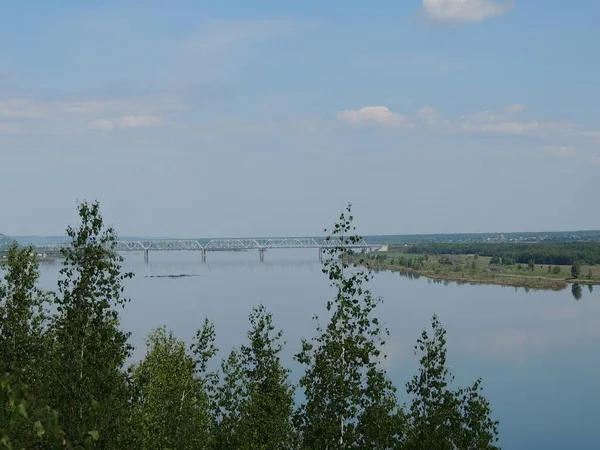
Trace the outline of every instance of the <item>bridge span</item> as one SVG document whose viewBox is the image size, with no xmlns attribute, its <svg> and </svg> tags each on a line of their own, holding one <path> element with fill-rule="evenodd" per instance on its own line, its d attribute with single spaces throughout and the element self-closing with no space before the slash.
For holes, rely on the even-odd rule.
<svg viewBox="0 0 600 450">
<path fill-rule="evenodd" d="M 242 251 L 255 249 L 259 251 L 260 260 L 264 261 L 264 252 L 269 249 L 304 249 L 313 248 L 319 250 L 319 259 L 322 259 L 323 250 L 340 247 L 342 243 L 339 239 L 297 238 L 247 238 L 245 239 L 212 239 L 204 243 L 196 239 L 174 239 L 117 241 L 115 248 L 116 252 L 143 252 L 145 262 L 149 262 L 149 251 L 200 251 L 202 255 L 202 261 L 206 263 L 206 255 L 208 251 Z M 379 249 L 381 245 L 369 244 L 362 239 L 352 244 L 343 244 L 348 248 L 369 251 Z M 40 246 L 36 247 L 37 252 L 47 254 L 56 254 L 70 243 Z"/>
</svg>

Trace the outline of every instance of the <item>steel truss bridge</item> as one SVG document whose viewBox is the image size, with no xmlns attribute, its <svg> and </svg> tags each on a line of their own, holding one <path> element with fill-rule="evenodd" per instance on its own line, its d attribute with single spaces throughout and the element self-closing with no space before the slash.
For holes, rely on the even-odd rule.
<svg viewBox="0 0 600 450">
<path fill-rule="evenodd" d="M 261 262 L 267 249 L 306 249 L 313 248 L 319 250 L 319 258 L 322 258 L 322 250 L 342 247 L 367 251 L 379 249 L 381 245 L 368 244 L 363 238 L 354 243 L 343 243 L 338 239 L 292 238 L 248 238 L 246 239 L 213 239 L 203 244 L 198 240 L 189 239 L 117 241 L 114 250 L 118 252 L 144 252 L 144 261 L 148 262 L 150 251 L 202 251 L 202 261 L 206 262 L 206 252 L 211 251 L 232 251 L 259 250 Z M 58 254 L 61 249 L 71 245 L 67 243 L 42 246 L 35 247 L 37 252 L 45 254 Z"/>
</svg>

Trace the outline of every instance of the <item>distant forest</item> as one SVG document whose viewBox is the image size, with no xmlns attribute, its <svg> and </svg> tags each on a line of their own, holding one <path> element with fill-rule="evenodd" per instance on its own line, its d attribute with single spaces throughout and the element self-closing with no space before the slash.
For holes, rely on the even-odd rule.
<svg viewBox="0 0 600 450">
<path fill-rule="evenodd" d="M 379 244 L 410 244 L 433 243 L 464 243 L 487 242 L 491 241 L 498 242 L 568 242 L 591 241 L 600 241 L 600 230 L 589 230 L 587 231 L 540 232 L 487 233 L 465 233 L 443 234 L 388 235 L 372 236 L 365 236 L 365 240 L 370 243 Z"/>
<path fill-rule="evenodd" d="M 518 263 L 526 264 L 533 260 L 537 264 L 564 265 L 570 265 L 577 261 L 581 263 L 593 265 L 600 264 L 600 242 L 590 241 L 586 242 L 567 242 L 563 243 L 557 242 L 529 243 L 438 243 L 418 244 L 407 247 L 390 246 L 392 250 L 396 248 L 406 253 L 413 254 L 473 254 L 492 257 L 509 258 Z"/>
</svg>

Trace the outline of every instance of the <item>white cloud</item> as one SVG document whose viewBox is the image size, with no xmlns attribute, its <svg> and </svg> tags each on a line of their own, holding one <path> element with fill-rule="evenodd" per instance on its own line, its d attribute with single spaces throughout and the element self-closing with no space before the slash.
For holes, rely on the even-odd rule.
<svg viewBox="0 0 600 450">
<path fill-rule="evenodd" d="M 578 133 L 581 137 L 588 138 L 594 141 L 599 142 L 600 142 L 600 132 L 596 131 L 584 131 L 579 133 Z"/>
<path fill-rule="evenodd" d="M 22 125 L 18 123 L 8 122 L 0 122 L 0 134 L 8 134 L 19 133 L 23 131 L 23 127 Z"/>
<path fill-rule="evenodd" d="M 521 112 L 525 110 L 526 109 L 526 105 L 522 104 L 511 104 L 513 105 L 509 105 L 506 109 L 510 112 Z"/>
<path fill-rule="evenodd" d="M 93 120 L 90 124 L 90 128 L 103 131 L 109 131 L 113 129 L 114 127 L 113 123 L 109 120 L 105 119 L 95 119 L 97 120 Z"/>
<path fill-rule="evenodd" d="M 135 116 L 129 115 L 116 119 L 116 123 L 117 127 L 122 128 L 132 128 L 149 127 L 153 127 L 161 125 L 165 121 L 162 117 L 153 115 L 145 116 Z"/>
<path fill-rule="evenodd" d="M 515 3 L 511 0 L 423 0 L 422 4 L 427 17 L 435 21 L 456 23 L 467 22 L 480 22 L 486 19 L 504 14 L 511 10 Z"/>
<path fill-rule="evenodd" d="M 136 100 L 91 100 L 69 101 L 49 101 L 22 99 L 16 99 L 0 100 L 0 118 L 38 120 L 53 121 L 59 119 L 73 118 L 97 115 L 114 114 L 135 114 L 140 112 L 151 113 L 162 111 L 176 111 L 184 109 L 176 99 L 170 98 L 148 98 Z"/>
<path fill-rule="evenodd" d="M 431 125 L 433 125 L 437 121 L 438 117 L 438 113 L 436 109 L 430 106 L 426 106 L 421 108 L 417 111 L 417 118 Z"/>
<path fill-rule="evenodd" d="M 34 119 L 42 116 L 42 109 L 38 103 L 24 99 L 9 99 L 0 101 L 0 117 L 15 119 Z"/>
<path fill-rule="evenodd" d="M 273 131 L 274 127 L 272 124 L 266 123 L 253 123 L 242 127 L 242 130 L 251 133 L 264 133 L 268 132 Z"/>
<path fill-rule="evenodd" d="M 291 33 L 300 28 L 300 23 L 295 21 L 272 19 L 250 19 L 232 20 L 224 19 L 222 20 L 211 20 L 203 24 L 202 28 L 196 33 L 186 38 L 183 42 L 184 49 L 193 53 L 197 56 L 219 55 L 223 57 L 223 51 L 241 48 L 246 45 L 264 41 Z"/>
<path fill-rule="evenodd" d="M 534 131 L 540 128 L 537 122 L 520 123 L 522 122 L 510 122 L 488 123 L 474 124 L 469 122 L 463 123 L 463 130 L 471 132 L 493 133 L 508 134 L 521 134 L 530 131 Z"/>
<path fill-rule="evenodd" d="M 568 175 L 572 173 L 572 171 L 567 169 L 560 169 L 559 172 L 563 174 Z"/>
<path fill-rule="evenodd" d="M 519 120 L 514 116 L 527 107 L 522 104 L 512 104 L 495 111 L 487 110 L 476 112 L 462 116 L 446 117 L 435 108 L 429 105 L 424 106 L 407 116 L 395 112 L 384 106 L 370 106 L 355 110 L 346 110 L 338 113 L 336 117 L 339 121 L 358 129 L 369 126 L 378 127 L 398 128 L 416 133 L 457 134 L 464 134 L 484 136 L 510 136 L 514 138 L 521 137 L 538 140 L 538 146 L 534 145 L 533 148 L 542 153 L 558 156 L 578 156 L 589 160 L 590 156 L 578 151 L 577 147 L 584 148 L 596 140 L 600 140 L 600 132 L 592 131 L 587 131 L 574 123 L 531 120 Z M 543 141 L 562 141 L 570 144 L 546 145 Z M 600 155 L 594 160 L 600 164 Z"/>
<path fill-rule="evenodd" d="M 342 111 L 337 114 L 337 120 L 356 127 L 361 127 L 371 125 L 376 125 L 390 127 L 398 127 L 406 124 L 406 118 L 402 115 L 391 111 L 388 107 L 382 106 L 369 106 L 356 110 L 346 110 Z"/>
<path fill-rule="evenodd" d="M 518 134 L 535 131 L 540 129 L 540 125 L 537 121 L 525 122 L 520 122 L 508 120 L 501 115 L 493 113 L 489 111 L 483 111 L 461 117 L 462 123 L 460 127 L 463 131 L 469 132 L 482 133 Z"/>
<path fill-rule="evenodd" d="M 481 111 L 466 115 L 461 117 L 461 119 L 471 122 L 480 123 L 488 123 L 502 121 L 503 117 L 500 115 L 487 110 L 484 111 Z"/>
<path fill-rule="evenodd" d="M 159 126 L 164 123 L 164 119 L 159 116 L 137 116 L 129 115 L 111 120 L 102 118 L 91 121 L 89 126 L 93 129 L 104 131 L 109 131 L 115 129 L 140 128 L 149 127 L 154 127 Z"/>
<path fill-rule="evenodd" d="M 573 156 L 576 152 L 576 148 L 571 146 L 557 145 L 552 146 L 541 146 L 537 148 L 539 150 L 543 152 L 561 156 Z"/>
<path fill-rule="evenodd" d="M 594 154 L 591 159 L 593 163 L 600 164 L 600 152 L 598 152 Z"/>
</svg>

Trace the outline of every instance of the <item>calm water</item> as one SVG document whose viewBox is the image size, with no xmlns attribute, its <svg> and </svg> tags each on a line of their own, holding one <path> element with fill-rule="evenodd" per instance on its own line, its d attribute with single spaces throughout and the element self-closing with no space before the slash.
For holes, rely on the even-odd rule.
<svg viewBox="0 0 600 450">
<path fill-rule="evenodd" d="M 388 347 L 388 373 L 400 390 L 415 371 L 417 362 L 411 349 L 422 328 L 427 326 L 433 313 L 437 313 L 448 330 L 449 364 L 460 384 L 483 376 L 485 393 L 491 402 L 495 417 L 500 420 L 501 445 L 507 449 L 600 449 L 599 413 L 600 393 L 597 383 L 600 364 L 600 285 L 592 293 L 583 285 L 580 299 L 576 301 L 570 289 L 559 292 L 533 291 L 495 286 L 465 286 L 437 284 L 423 278 L 413 280 L 388 272 L 377 273 L 371 284 L 372 291 L 385 299 L 378 312 L 391 332 Z M 273 312 L 277 325 L 284 330 L 287 343 L 285 359 L 298 375 L 298 368 L 290 356 L 300 349 L 300 337 L 310 337 L 314 330 L 313 314 L 324 315 L 324 304 L 332 295 L 327 279 L 321 272 L 316 250 L 267 251 L 265 263 L 260 264 L 258 252 L 236 253 L 209 253 L 207 265 L 200 264 L 200 253 L 150 253 L 150 265 L 144 266 L 142 255 L 127 255 L 126 268 L 135 272 L 137 277 L 128 282 L 127 293 L 132 300 L 123 313 L 122 325 L 132 332 L 132 342 L 136 347 L 135 360 L 145 353 L 145 337 L 152 328 L 162 325 L 169 327 L 181 338 L 190 339 L 206 316 L 216 324 L 217 343 L 223 354 L 233 346 L 243 342 L 248 324 L 247 315 L 253 305 L 262 302 Z M 53 263 L 42 265 L 42 285 L 47 288 L 54 288 L 60 264 Z M 172 274 L 197 275 L 183 278 L 148 278 Z"/>
</svg>

